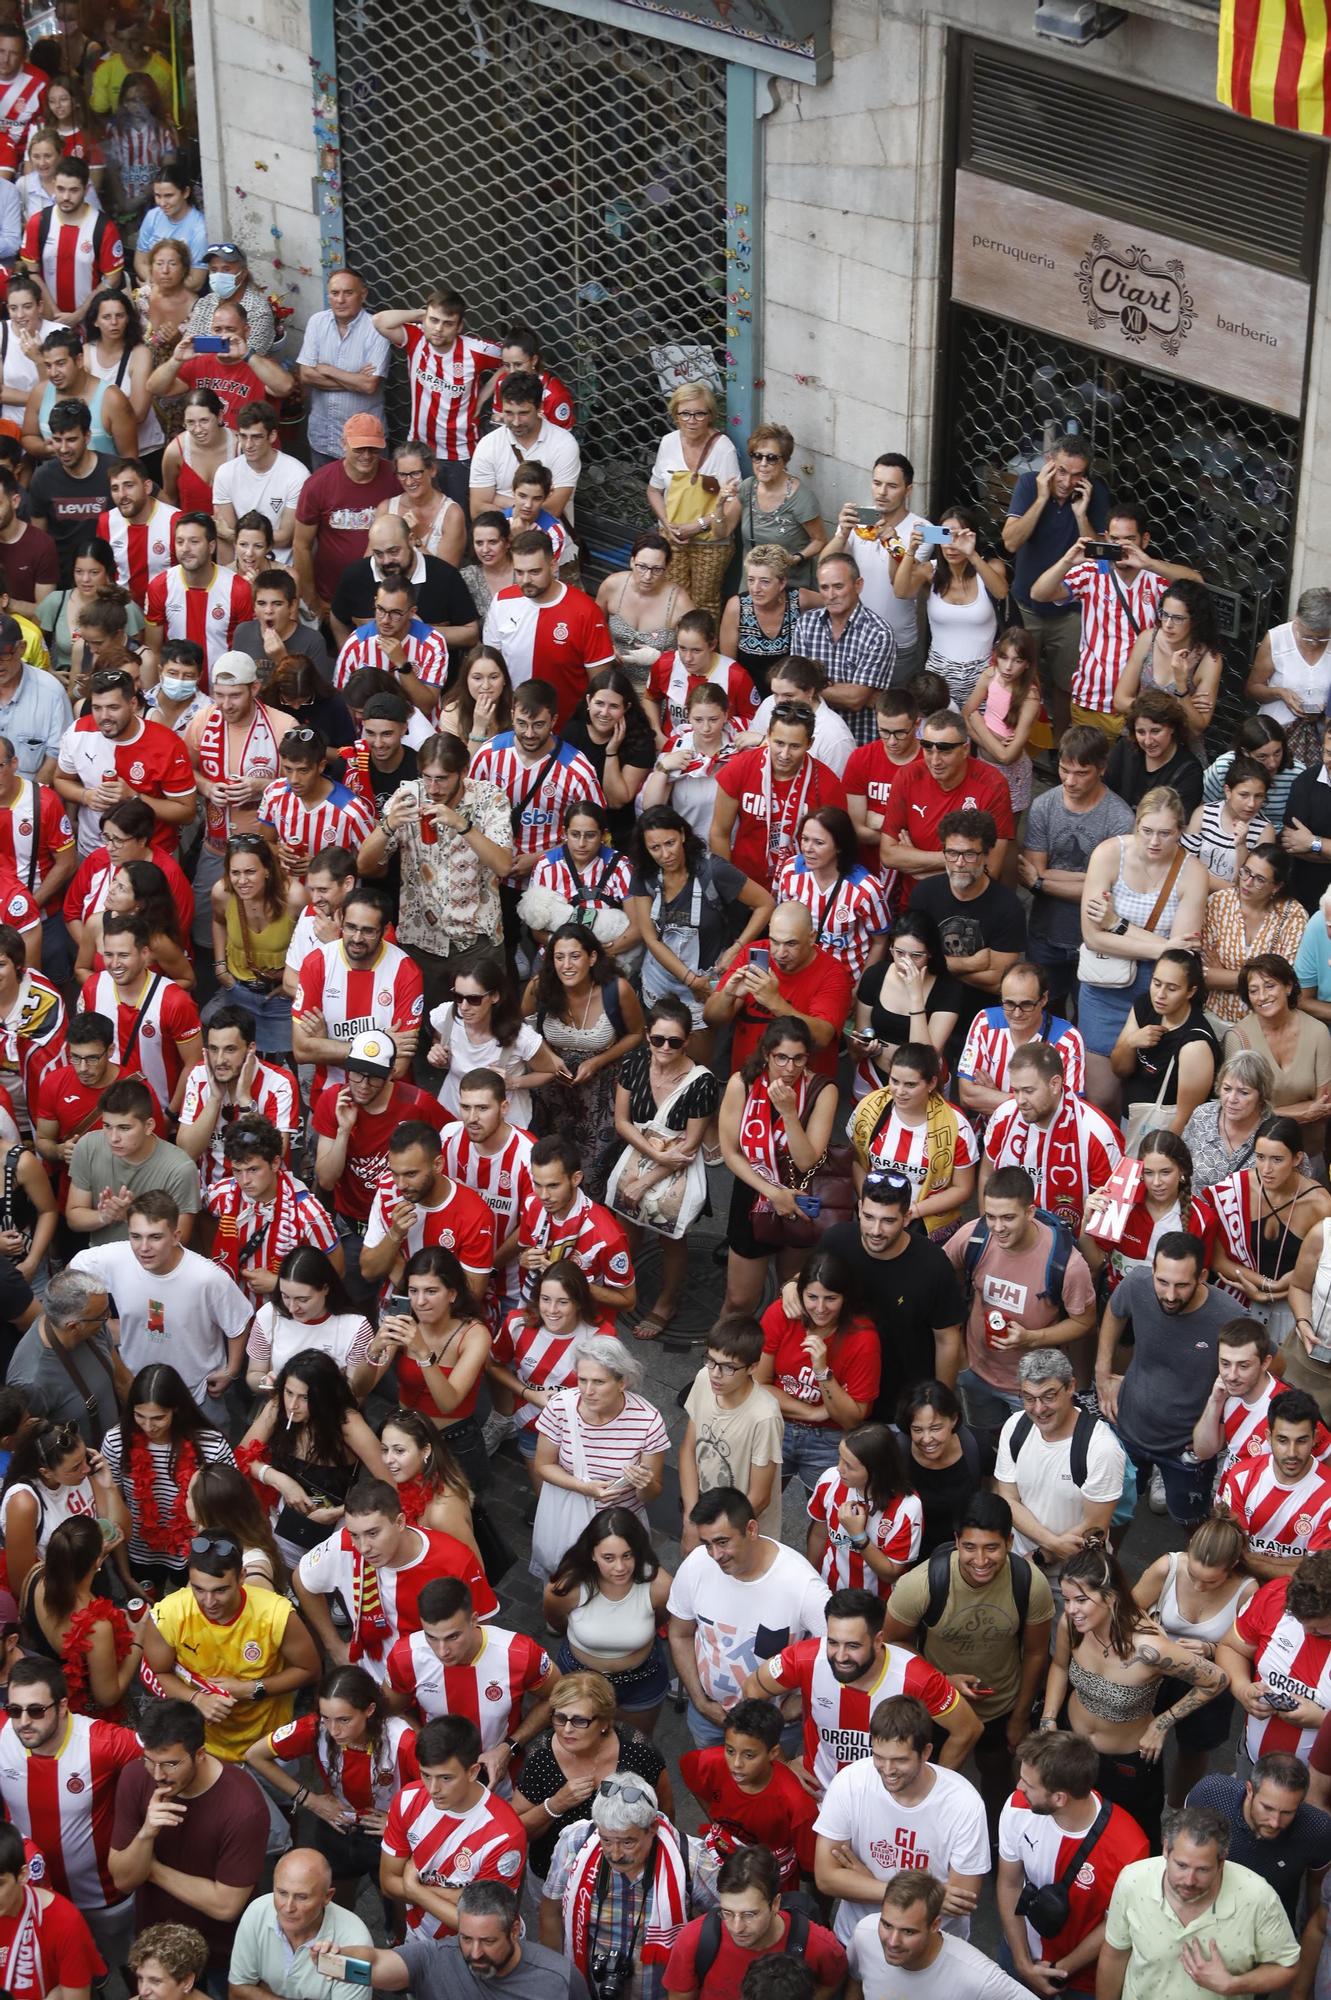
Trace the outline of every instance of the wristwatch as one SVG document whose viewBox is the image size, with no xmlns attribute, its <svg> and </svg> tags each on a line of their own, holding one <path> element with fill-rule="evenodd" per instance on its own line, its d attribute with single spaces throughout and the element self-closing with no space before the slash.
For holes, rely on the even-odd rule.
<svg viewBox="0 0 1331 2000">
<path fill-rule="evenodd" d="M 1320 856 L 1323 852 L 1323 840 L 1319 837 L 1313 837 L 1311 844 L 1311 852 L 1315 855 Z"/>
<path fill-rule="evenodd" d="M 266 1699 L 267 1695 L 266 1685 L 263 1680 L 258 1680 L 253 1685 L 253 1697 L 256 1701 Z"/>
</svg>

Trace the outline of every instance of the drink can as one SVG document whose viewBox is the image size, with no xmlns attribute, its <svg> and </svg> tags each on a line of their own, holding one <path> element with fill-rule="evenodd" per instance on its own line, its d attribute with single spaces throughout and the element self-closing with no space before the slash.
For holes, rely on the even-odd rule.
<svg viewBox="0 0 1331 2000">
<path fill-rule="evenodd" d="M 126 1603 L 126 1616 L 131 1624 L 136 1624 L 140 1622 L 147 1616 L 149 1607 L 145 1599 L 138 1597 L 133 1597 Z"/>
<path fill-rule="evenodd" d="M 1006 1333 L 1007 1323 L 1005 1314 L 1001 1311 L 991 1310 L 986 1315 L 986 1325 L 991 1339 L 996 1336 L 1002 1336 Z"/>
</svg>

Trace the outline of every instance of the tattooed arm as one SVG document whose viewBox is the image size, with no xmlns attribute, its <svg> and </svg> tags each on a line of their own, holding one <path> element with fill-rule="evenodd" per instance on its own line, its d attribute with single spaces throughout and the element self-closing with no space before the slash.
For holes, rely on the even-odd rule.
<svg viewBox="0 0 1331 2000">
<path fill-rule="evenodd" d="M 1166 1738 L 1171 1727 L 1215 1698 L 1229 1686 L 1227 1676 L 1213 1661 L 1173 1644 L 1156 1627 L 1146 1626 L 1138 1632 L 1132 1657 L 1156 1671 L 1161 1679 L 1170 1678 L 1185 1682 L 1190 1691 L 1152 1720 L 1143 1733 L 1139 1748 L 1146 1761 L 1153 1762 L 1162 1755 Z"/>
</svg>

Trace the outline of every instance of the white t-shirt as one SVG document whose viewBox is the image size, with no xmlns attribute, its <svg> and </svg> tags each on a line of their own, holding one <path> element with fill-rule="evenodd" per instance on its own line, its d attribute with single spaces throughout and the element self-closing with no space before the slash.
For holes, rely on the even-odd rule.
<svg viewBox="0 0 1331 2000">
<path fill-rule="evenodd" d="M 284 511 L 295 507 L 304 485 L 310 476 L 306 467 L 294 457 L 279 451 L 266 471 L 256 471 L 239 455 L 222 465 L 215 476 L 213 487 L 214 500 L 232 505 L 237 520 L 247 513 L 257 510 L 269 520 L 275 531 Z M 274 561 L 287 565 L 292 561 L 292 547 L 288 545 L 273 550 Z"/>
<path fill-rule="evenodd" d="M 91 1247 L 76 1254 L 70 1268 L 86 1271 L 101 1281 L 112 1297 L 120 1325 L 120 1356 L 131 1375 L 153 1362 L 166 1362 L 177 1369 L 196 1402 L 203 1403 L 207 1396 L 207 1375 L 227 1364 L 226 1339 L 244 1333 L 254 1312 L 250 1302 L 225 1270 L 185 1248 L 174 1270 L 160 1275 L 145 1271 L 127 1241 Z"/>
<path fill-rule="evenodd" d="M 270 1299 L 257 1311 L 247 1344 L 248 1359 L 257 1363 L 267 1358 L 267 1369 L 275 1378 L 295 1354 L 316 1350 L 331 1357 L 343 1373 L 349 1365 L 364 1360 L 373 1339 L 373 1332 L 364 1316 L 358 1313 L 330 1314 L 318 1322 L 299 1322 L 280 1312 Z"/>
<path fill-rule="evenodd" d="M 695 1622 L 695 1652 L 701 1685 L 706 1697 L 729 1709 L 739 1700 L 742 1683 L 758 1666 L 801 1638 L 825 1636 L 824 1606 L 829 1593 L 826 1585 L 809 1563 L 794 1551 L 763 1536 L 763 1546 L 775 1550 L 775 1557 L 765 1574 L 749 1582 L 723 1572 L 704 1547 L 697 1548 L 684 1559 L 675 1575 L 667 1603 L 670 1615 Z"/>
<path fill-rule="evenodd" d="M 864 581 L 860 602 L 885 621 L 891 629 L 899 647 L 912 648 L 919 644 L 918 600 L 898 598 L 893 587 L 890 555 L 881 540 L 852 534 L 846 547 Z M 916 525 L 925 525 L 925 517 L 909 511 L 894 530 L 903 546 L 908 546 L 910 535 Z"/>
<path fill-rule="evenodd" d="M 451 1001 L 432 1010 L 429 1023 L 435 1034 L 449 1045 L 451 1057 L 450 1066 L 438 1093 L 440 1103 L 455 1117 L 460 1117 L 460 1088 L 462 1079 L 474 1068 L 491 1068 L 507 1079 L 527 1071 L 532 1057 L 542 1045 L 542 1037 L 529 1022 L 523 1021 L 513 1042 L 504 1047 L 492 1036 L 478 1042 L 470 1038 Z M 510 1092 L 507 1122 L 524 1130 L 531 1130 L 532 1100 L 529 1091 Z"/>
<path fill-rule="evenodd" d="M 994 1475 L 997 1480 L 1016 1486 L 1021 1502 L 1041 1523 L 1060 1534 L 1082 1520 L 1085 1502 L 1117 1501 L 1122 1496 L 1127 1457 L 1108 1423 L 1097 1422 L 1087 1449 L 1087 1483 L 1080 1490 L 1073 1484 L 1071 1468 L 1072 1435 L 1054 1444 L 1045 1443 L 1034 1423 L 1014 1464 L 1011 1449 L 1013 1433 L 1023 1414 L 1017 1413 L 1004 1424 L 1000 1437 Z M 1038 1546 L 1016 1530 L 1013 1544 L 1018 1553 L 1030 1556 Z"/>
<path fill-rule="evenodd" d="M 842 776 L 850 756 L 856 746 L 856 740 L 846 723 L 827 702 L 819 700 L 815 708 L 815 725 L 811 749 L 813 757 L 831 768 L 838 777 Z M 765 739 L 776 699 L 769 695 L 763 700 L 746 730 L 746 734 L 757 733 Z"/>
<path fill-rule="evenodd" d="M 851 1973 L 861 1984 L 865 2000 L 1029 2000 L 1028 1990 L 966 1941 L 945 1931 L 942 1935 L 942 1947 L 931 1965 L 915 1973 L 887 1965 L 878 1935 L 878 1912 L 858 1922 L 846 1949 Z"/>
<path fill-rule="evenodd" d="M 469 484 L 471 488 L 494 488 L 497 498 L 511 498 L 513 473 L 519 463 L 538 462 L 549 471 L 554 489 L 565 486 L 576 488 L 581 468 L 580 448 L 572 433 L 543 419 L 540 432 L 532 443 L 517 447 L 521 456 L 515 456 L 515 443 L 506 427 L 499 426 L 480 440 L 470 463 Z"/>
<path fill-rule="evenodd" d="M 870 1756 L 843 1767 L 827 1787 L 813 1832 L 850 1846 L 860 1864 L 884 1882 L 901 1869 L 926 1870 L 943 1882 L 953 1870 L 962 1875 L 987 1876 L 991 1860 L 986 1814 L 980 1792 L 961 1775 L 931 1763 L 928 1767 L 934 1781 L 930 1791 L 917 1805 L 904 1805 L 887 1792 Z M 860 1919 L 878 1917 L 878 1905 L 841 1900 L 833 1927 L 838 1940 L 847 1945 Z M 958 1937 L 969 1937 L 970 1917 L 945 1918 L 945 1927 Z"/>
</svg>

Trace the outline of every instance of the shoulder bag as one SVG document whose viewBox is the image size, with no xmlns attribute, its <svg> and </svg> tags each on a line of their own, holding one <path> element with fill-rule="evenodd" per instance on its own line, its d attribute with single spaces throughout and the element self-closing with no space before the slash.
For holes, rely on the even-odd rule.
<svg viewBox="0 0 1331 2000">
<path fill-rule="evenodd" d="M 1078 978 L 1088 984 L 1106 988 L 1121 988 L 1131 985 L 1137 977 L 1138 961 L 1102 953 L 1083 942 L 1079 950 L 1077 968 Z M 1153 931 L 1163 911 L 1186 858 L 1181 845 L 1165 878 L 1144 927 L 1148 931 Z"/>
</svg>

